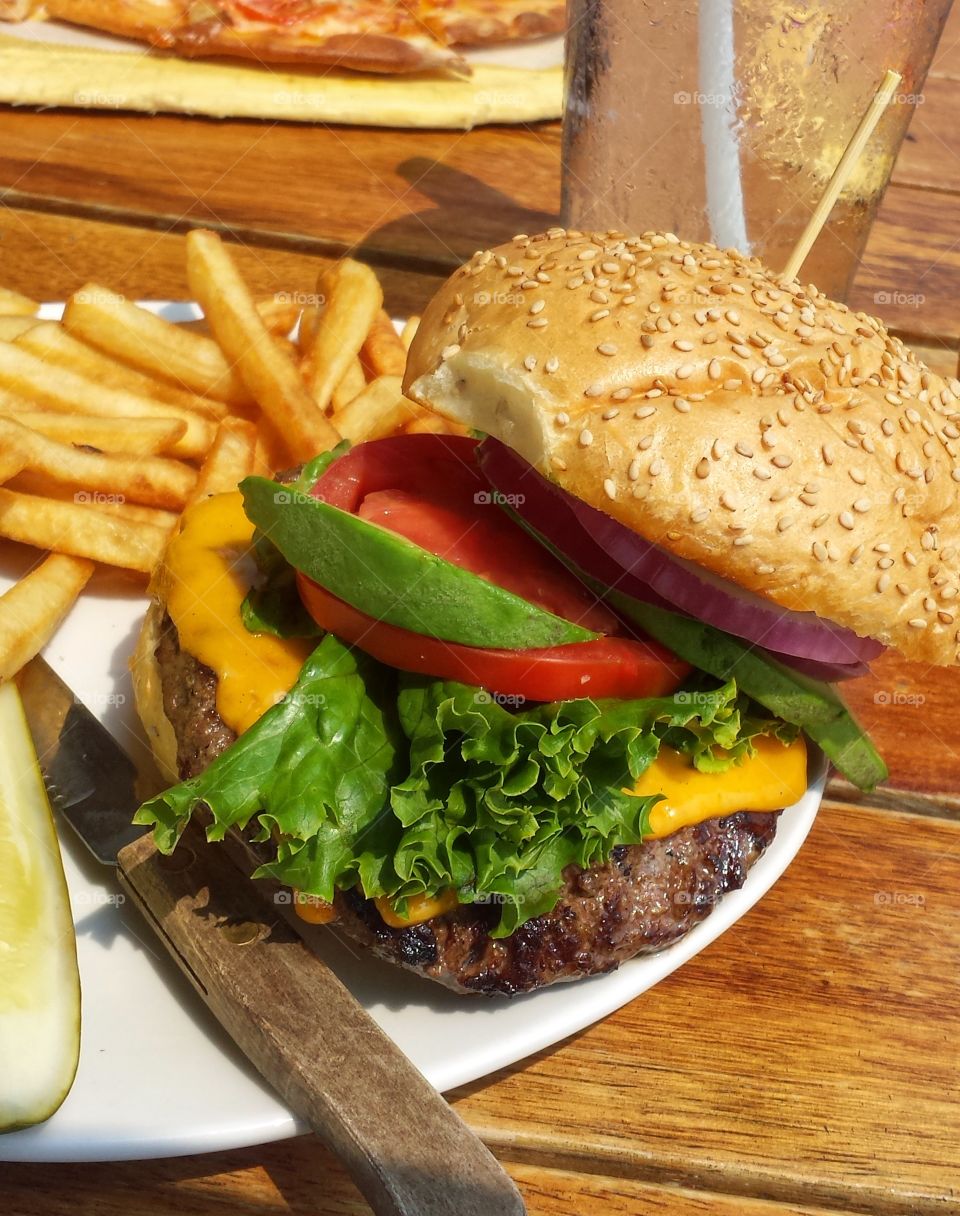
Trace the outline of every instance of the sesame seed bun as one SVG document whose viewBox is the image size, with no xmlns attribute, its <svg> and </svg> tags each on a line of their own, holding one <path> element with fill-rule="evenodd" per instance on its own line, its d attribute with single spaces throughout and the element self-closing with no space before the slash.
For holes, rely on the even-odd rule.
<svg viewBox="0 0 960 1216">
<path fill-rule="evenodd" d="M 875 319 L 776 276 L 755 259 L 665 234 L 583 234 L 555 229 L 477 255 L 449 279 L 428 306 L 410 352 L 405 388 L 412 398 L 447 416 L 498 437 L 559 486 L 675 554 L 792 610 L 810 611 L 899 649 L 907 657 L 945 666 L 960 661 L 960 382 L 935 375 Z"/>
</svg>

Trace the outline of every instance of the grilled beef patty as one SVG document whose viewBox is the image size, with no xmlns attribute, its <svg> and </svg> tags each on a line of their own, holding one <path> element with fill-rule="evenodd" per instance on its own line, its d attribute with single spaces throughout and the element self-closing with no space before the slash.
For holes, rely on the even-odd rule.
<svg viewBox="0 0 960 1216">
<path fill-rule="evenodd" d="M 178 747 L 177 761 L 181 781 L 198 775 L 237 738 L 236 733 L 229 728 L 219 715 L 216 703 L 217 678 L 214 672 L 180 647 L 177 630 L 168 614 L 164 614 L 160 638 L 155 654 L 161 675 L 164 711 L 174 730 Z"/>
<path fill-rule="evenodd" d="M 612 971 L 631 957 L 652 953 L 675 942 L 706 917 L 724 894 L 742 886 L 749 870 L 774 837 L 779 813 L 741 813 L 682 829 L 668 838 L 616 848 L 608 863 L 584 870 L 572 865 L 565 874 L 566 886 L 556 907 L 548 914 L 528 921 L 506 940 L 489 937 L 501 914 L 497 905 L 467 905 L 423 923 L 398 930 L 385 925 L 374 904 L 354 890 L 337 895 L 338 927 L 377 955 L 461 992 L 514 995 L 556 982 Z M 216 712 L 216 675 L 181 647 L 171 618 L 165 617 L 156 656 L 161 672 L 164 708 L 178 738 L 178 767 L 182 780 L 199 773 L 237 738 Z"/>
<path fill-rule="evenodd" d="M 630 958 L 658 951 L 678 940 L 708 915 L 723 894 L 742 886 L 748 871 L 773 838 L 779 812 L 742 813 L 682 829 L 670 837 L 616 848 L 608 863 L 583 870 L 573 865 L 565 872 L 566 886 L 556 907 L 548 914 L 529 920 L 508 938 L 497 940 L 488 935 L 499 919 L 498 906 L 470 904 L 421 924 L 395 930 L 384 923 L 373 903 L 352 890 L 338 897 L 338 924 L 354 939 L 383 958 L 438 981 L 458 991 L 514 995 L 553 983 L 611 971 Z"/>
</svg>

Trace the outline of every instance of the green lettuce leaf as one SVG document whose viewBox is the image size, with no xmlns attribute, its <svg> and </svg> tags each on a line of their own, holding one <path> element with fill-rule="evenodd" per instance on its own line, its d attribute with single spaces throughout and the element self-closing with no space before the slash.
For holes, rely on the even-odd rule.
<svg viewBox="0 0 960 1216">
<path fill-rule="evenodd" d="M 380 874 L 382 889 L 366 893 L 389 896 L 401 912 L 410 896 L 455 887 L 461 902 L 496 902 L 503 906 L 495 936 L 507 936 L 527 920 L 552 910 L 563 885 L 563 871 L 572 861 L 585 868 L 606 861 L 616 845 L 640 843 L 649 832 L 649 812 L 660 796 L 638 797 L 625 792 L 656 757 L 662 741 L 686 753 L 704 771 L 723 771 L 753 752 L 752 740 L 757 734 L 777 733 L 788 743 L 796 731 L 775 720 L 749 716 L 733 682 L 711 690 L 682 692 L 666 698 L 628 701 L 574 700 L 513 714 L 482 690 L 450 682 L 408 678 L 397 699 L 401 726 L 410 743 L 410 776 L 391 790 L 391 807 L 402 828 L 393 858 L 393 875 Z"/>
<path fill-rule="evenodd" d="M 144 803 L 134 821 L 154 826 L 158 848 L 170 853 L 193 813 L 205 806 L 210 812 L 207 839 L 221 841 L 230 828 L 244 829 L 256 816 L 258 840 L 277 839 L 283 860 L 288 863 L 308 841 L 323 860 L 314 870 L 313 893 L 332 900 L 335 882 L 351 886 L 350 864 L 358 843 L 384 810 L 397 756 L 397 736 L 391 720 L 392 681 L 386 670 L 327 635 L 308 659 L 292 692 L 269 710 L 202 773 Z"/>
<path fill-rule="evenodd" d="M 247 828 L 276 852 L 257 872 L 330 901 L 335 891 L 359 886 L 366 898 L 388 897 L 402 913 L 411 897 L 455 890 L 461 902 L 497 903 L 502 910 L 495 936 L 507 936 L 529 919 L 552 910 L 563 884 L 563 871 L 571 862 L 586 867 L 606 861 L 616 845 L 640 843 L 649 833 L 649 812 L 660 797 L 624 793 L 655 759 L 662 743 L 686 753 L 702 771 L 723 771 L 753 753 L 753 738 L 769 733 L 789 744 L 798 731 L 781 721 L 760 715 L 732 681 L 719 687 L 690 688 L 665 698 L 628 701 L 573 700 L 512 712 L 484 690 L 456 683 L 402 675 L 398 693 L 394 674 L 327 635 L 308 660 L 294 689 L 200 775 L 143 804 L 136 821 L 154 825 L 159 848 L 170 852 L 191 815 L 203 807 L 209 811 L 208 839 L 220 840 L 231 827 Z"/>
</svg>

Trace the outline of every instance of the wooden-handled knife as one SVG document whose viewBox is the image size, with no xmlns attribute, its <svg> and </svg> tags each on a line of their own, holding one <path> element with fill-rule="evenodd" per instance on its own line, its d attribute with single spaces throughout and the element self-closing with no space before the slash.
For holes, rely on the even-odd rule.
<svg viewBox="0 0 960 1216">
<path fill-rule="evenodd" d="M 144 830 L 130 826 L 133 813 L 149 790 L 138 788 L 138 770 L 131 759 L 42 659 L 32 660 L 17 681 L 52 803 L 101 863 L 115 865 L 125 890 L 232 1038 L 288 1105 L 338 1155 L 378 1216 L 519 1216 L 526 1211 L 517 1189 L 492 1155 L 333 974 L 230 860 L 226 849 L 208 845 L 200 829 L 191 826 L 172 857 L 161 856 Z"/>
</svg>

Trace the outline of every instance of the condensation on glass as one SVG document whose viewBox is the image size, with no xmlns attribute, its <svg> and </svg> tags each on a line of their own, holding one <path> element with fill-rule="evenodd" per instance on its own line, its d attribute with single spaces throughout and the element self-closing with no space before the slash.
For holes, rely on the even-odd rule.
<svg viewBox="0 0 960 1216">
<path fill-rule="evenodd" d="M 563 217 L 567 226 L 586 229 L 669 230 L 688 239 L 709 239 L 759 254 L 775 269 L 782 268 L 887 68 L 901 72 L 903 82 L 842 194 L 827 227 L 804 266 L 801 277 L 844 299 L 909 121 L 923 101 L 923 83 L 952 0 L 701 0 L 570 0 L 564 138 Z"/>
</svg>

